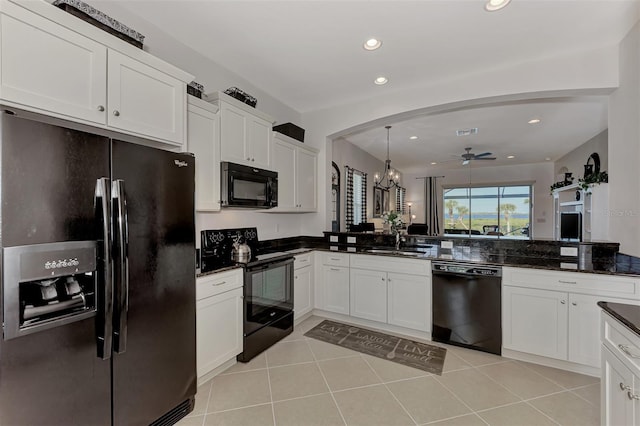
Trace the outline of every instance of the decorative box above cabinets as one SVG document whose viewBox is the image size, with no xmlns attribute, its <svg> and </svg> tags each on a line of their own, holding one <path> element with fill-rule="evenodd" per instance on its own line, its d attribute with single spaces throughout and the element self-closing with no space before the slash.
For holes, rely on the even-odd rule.
<svg viewBox="0 0 640 426">
<path fill-rule="evenodd" d="M 290 137 L 273 131 L 273 169 L 278 172 L 278 207 L 270 210 L 269 213 L 288 212 L 315 212 L 317 208 L 317 161 L 318 151 L 299 142 Z"/>
<path fill-rule="evenodd" d="M 191 75 L 43 1 L 35 1 L 16 3 L 0 0 L 0 101 L 3 105 L 104 129 L 157 141 L 172 149 L 182 147 L 186 139 L 186 83 L 194 79 Z"/>
<path fill-rule="evenodd" d="M 206 100 L 219 106 L 220 110 L 220 134 L 221 160 L 265 169 L 272 170 L 271 147 L 271 138 L 273 118 L 262 112 L 221 92 L 214 92 L 206 96 Z"/>
</svg>

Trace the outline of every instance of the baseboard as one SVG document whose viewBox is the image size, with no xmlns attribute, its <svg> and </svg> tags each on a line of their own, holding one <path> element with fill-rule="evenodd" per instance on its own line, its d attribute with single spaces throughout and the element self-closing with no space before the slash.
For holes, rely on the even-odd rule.
<svg viewBox="0 0 640 426">
<path fill-rule="evenodd" d="M 601 377 L 601 369 L 594 367 L 556 359 L 515 351 L 507 349 L 502 349 L 502 356 L 508 358 L 532 363 L 569 371 L 596 377 Z"/>
<path fill-rule="evenodd" d="M 296 318 L 294 318 L 294 328 L 302 322 L 310 317 L 314 315 L 313 311 L 310 311 Z"/>
<path fill-rule="evenodd" d="M 230 359 L 214 369 L 207 373 L 197 378 L 197 385 L 200 386 L 207 382 L 228 369 L 237 363 L 235 355 L 232 359 Z"/>
</svg>

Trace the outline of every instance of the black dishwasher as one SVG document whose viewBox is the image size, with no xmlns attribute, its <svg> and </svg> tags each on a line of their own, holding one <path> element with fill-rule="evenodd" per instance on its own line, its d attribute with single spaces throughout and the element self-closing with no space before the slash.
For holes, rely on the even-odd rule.
<svg viewBox="0 0 640 426">
<path fill-rule="evenodd" d="M 432 339 L 436 341 L 483 351 L 500 355 L 502 342 L 501 319 L 501 267 L 452 262 L 432 262 L 432 325 Z"/>
</svg>

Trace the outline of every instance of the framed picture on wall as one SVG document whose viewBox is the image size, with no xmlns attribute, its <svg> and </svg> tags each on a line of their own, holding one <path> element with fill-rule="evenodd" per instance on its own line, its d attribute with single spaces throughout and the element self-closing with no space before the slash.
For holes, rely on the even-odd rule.
<svg viewBox="0 0 640 426">
<path fill-rule="evenodd" d="M 383 193 L 384 191 L 380 188 L 374 187 L 373 208 L 373 217 L 379 217 L 383 214 L 384 210 L 383 211 L 384 205 Z"/>
<path fill-rule="evenodd" d="M 390 207 L 390 191 L 386 190 L 384 190 L 382 191 L 383 199 L 383 214 L 384 212 L 388 212 L 391 210 Z"/>
</svg>

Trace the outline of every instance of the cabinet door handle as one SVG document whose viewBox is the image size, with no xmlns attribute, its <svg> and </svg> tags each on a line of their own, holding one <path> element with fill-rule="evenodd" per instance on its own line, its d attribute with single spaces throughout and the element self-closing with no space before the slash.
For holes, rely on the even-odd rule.
<svg viewBox="0 0 640 426">
<path fill-rule="evenodd" d="M 113 115 L 117 117 L 120 116 L 120 112 L 118 110 L 114 110 L 113 113 Z"/>
<path fill-rule="evenodd" d="M 577 303 L 576 302 L 572 302 L 572 306 L 577 306 Z"/>
<path fill-rule="evenodd" d="M 97 108 L 97 109 L 99 112 L 103 112 L 105 111 L 105 107 L 103 105 L 99 105 Z"/>
<path fill-rule="evenodd" d="M 253 162 L 256 160 L 253 158 L 250 160 Z"/>
<path fill-rule="evenodd" d="M 632 354 L 632 353 L 627 345 L 619 344 L 618 345 L 619 349 L 624 353 L 631 358 L 636 359 L 640 359 L 640 356 Z"/>
<path fill-rule="evenodd" d="M 342 259 L 336 258 L 330 258 L 330 260 L 336 261 L 340 261 Z"/>
<path fill-rule="evenodd" d="M 621 382 L 620 381 L 619 386 L 622 391 L 629 391 L 632 389 L 629 386 L 625 385 Z"/>
<path fill-rule="evenodd" d="M 298 278 L 298 276 L 296 276 L 293 278 L 297 280 Z"/>
<path fill-rule="evenodd" d="M 566 284 L 570 284 L 574 285 L 578 283 L 575 281 L 558 280 L 559 283 Z"/>
<path fill-rule="evenodd" d="M 212 286 L 217 286 L 222 285 L 226 283 L 226 281 L 220 281 L 222 282 L 214 283 L 216 282 L 212 283 Z"/>
<path fill-rule="evenodd" d="M 640 400 L 640 396 L 632 393 L 631 391 L 628 391 L 627 394 L 629 400 Z"/>
<path fill-rule="evenodd" d="M 340 269 L 334 268 L 330 268 L 330 270 L 335 271 L 340 271 Z"/>
<path fill-rule="evenodd" d="M 249 157 L 248 156 L 246 160 L 249 161 L 252 159 Z"/>
<path fill-rule="evenodd" d="M 565 303 L 566 305 L 566 301 L 565 300 L 561 300 L 561 302 L 560 303 L 564 305 Z"/>
<path fill-rule="evenodd" d="M 383 277 L 380 279 L 383 281 L 385 281 L 385 278 Z"/>
</svg>

